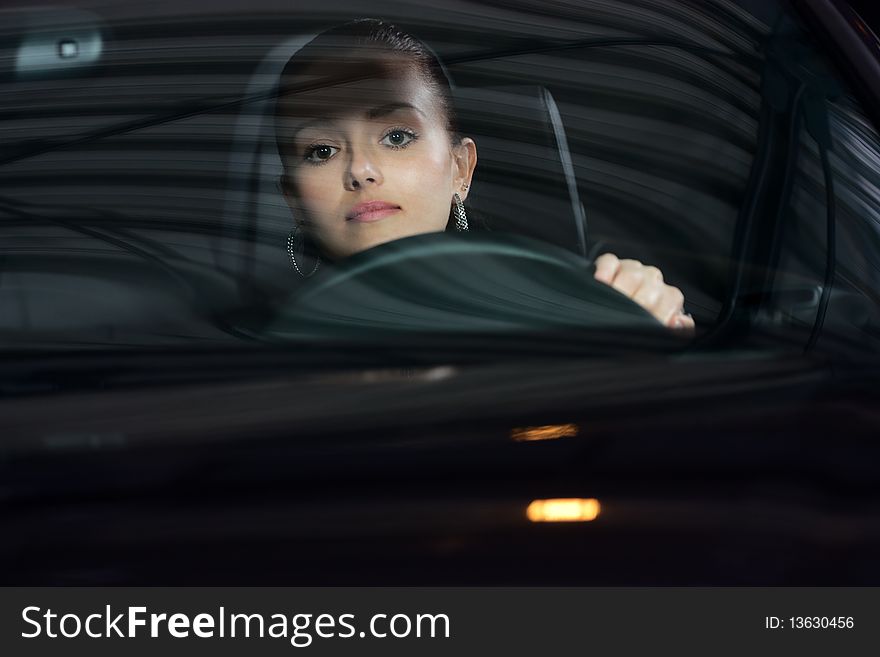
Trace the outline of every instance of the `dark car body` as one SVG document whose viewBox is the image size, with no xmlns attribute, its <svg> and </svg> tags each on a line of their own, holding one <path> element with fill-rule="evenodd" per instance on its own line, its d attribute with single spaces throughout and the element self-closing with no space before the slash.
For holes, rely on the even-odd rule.
<svg viewBox="0 0 880 657">
<path fill-rule="evenodd" d="M 693 339 L 670 336 L 636 318 L 619 323 L 534 320 L 523 328 L 490 324 L 489 313 L 462 319 L 488 283 L 462 276 L 450 325 L 365 327 L 375 308 L 355 310 L 346 274 L 328 287 L 358 321 L 284 327 L 288 289 L 299 284 L 282 250 L 290 216 L 279 196 L 268 114 L 277 74 L 295 40 L 360 12 L 350 3 L 276 3 L 72 4 L 66 9 L 19 8 L 5 30 L 0 257 L 0 509 L 4 584 L 857 585 L 878 583 L 880 538 L 880 181 L 880 89 L 876 39 L 843 4 L 821 0 L 772 6 L 761 3 L 465 3 L 452 13 L 420 3 L 387 5 L 382 12 L 431 41 L 459 85 L 464 120 L 488 155 L 474 202 L 497 232 L 529 233 L 546 203 L 558 221 L 545 231 L 547 255 L 585 262 L 604 249 L 657 264 L 683 291 L 699 327 Z M 554 499 L 598 500 L 598 516 L 570 522 L 543 522 L 526 512 L 533 502 Z M 38 53 L 74 41 L 84 57 L 75 65 Z M 368 260 L 378 280 L 401 272 Z M 538 272 L 517 259 L 509 271 Z"/>
</svg>

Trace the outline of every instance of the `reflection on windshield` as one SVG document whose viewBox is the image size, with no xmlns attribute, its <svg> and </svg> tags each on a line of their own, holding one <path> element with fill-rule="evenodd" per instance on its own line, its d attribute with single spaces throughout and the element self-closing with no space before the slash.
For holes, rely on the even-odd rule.
<svg viewBox="0 0 880 657">
<path fill-rule="evenodd" d="M 528 442 L 550 440 L 554 440 L 564 438 L 576 437 L 579 432 L 579 428 L 577 424 L 568 423 L 568 424 L 515 428 L 511 432 L 511 439 L 516 442 Z"/>
<path fill-rule="evenodd" d="M 873 258 L 878 234 L 872 222 L 880 194 L 871 160 L 878 138 L 808 37 L 768 4 L 757 16 L 732 3 L 673 3 L 633 12 L 614 2 L 531 12 L 527 2 L 515 9 L 530 35 L 497 24 L 495 8 L 479 7 L 467 31 L 416 19 L 422 8 L 400 7 L 400 19 L 439 54 L 436 83 L 452 79 L 448 95 L 432 96 L 387 57 L 358 56 L 358 76 L 342 52 L 306 45 L 316 33 L 281 35 L 243 14 L 217 17 L 222 34 L 193 37 L 188 19 L 157 14 L 127 21 L 127 32 L 112 33 L 114 8 L 95 20 L 103 67 L 22 77 L 13 71 L 4 79 L 0 198 L 0 334 L 7 346 L 208 346 L 253 339 L 319 340 L 344 326 L 355 342 L 374 330 L 442 334 L 557 328 L 645 328 L 636 308 L 617 307 L 589 283 L 593 258 L 605 252 L 662 269 L 663 295 L 679 288 L 699 328 L 735 328 L 744 318 L 803 332 L 802 344 L 813 346 L 824 329 L 878 333 Z M 392 249 L 349 263 L 378 244 L 443 231 L 472 238 L 413 254 Z M 618 290 L 663 323 L 679 311 L 621 284 Z M 241 24 L 244 47 L 229 48 L 229 27 Z M 456 140 L 436 127 L 454 120 Z M 47 23 L 59 26 L 74 19 L 60 13 Z M 798 70 L 785 53 L 799 53 Z M 854 255 L 832 260 L 838 248 Z M 337 26 L 352 17 L 340 11 Z"/>
<path fill-rule="evenodd" d="M 527 518 L 532 522 L 587 522 L 595 520 L 599 516 L 601 509 L 599 501 L 593 498 L 557 498 L 555 499 L 538 499 L 531 502 L 528 506 L 526 512 Z"/>
</svg>

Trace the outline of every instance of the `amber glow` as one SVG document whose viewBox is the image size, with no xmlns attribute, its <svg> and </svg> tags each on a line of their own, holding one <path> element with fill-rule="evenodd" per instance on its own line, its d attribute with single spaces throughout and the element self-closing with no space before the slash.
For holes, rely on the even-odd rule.
<svg viewBox="0 0 880 657">
<path fill-rule="evenodd" d="M 534 500 L 530 503 L 526 512 L 528 519 L 533 522 L 588 522 L 596 519 L 600 512 L 600 505 L 598 500 L 593 498 L 559 498 L 555 499 Z"/>
<path fill-rule="evenodd" d="M 518 428 L 514 428 L 511 432 L 511 437 L 514 441 L 523 442 L 549 440 L 577 436 L 579 429 L 577 424 L 569 423 L 571 424 L 552 425 Z"/>
</svg>

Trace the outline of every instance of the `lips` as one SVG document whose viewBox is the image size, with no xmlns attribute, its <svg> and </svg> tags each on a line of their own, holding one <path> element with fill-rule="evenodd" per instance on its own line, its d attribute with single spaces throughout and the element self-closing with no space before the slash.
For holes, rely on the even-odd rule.
<svg viewBox="0 0 880 657">
<path fill-rule="evenodd" d="M 370 222 L 377 221 L 389 215 L 400 211 L 401 207 L 395 204 L 383 201 L 370 201 L 357 204 L 346 215 L 346 219 L 351 221 L 366 222 Z"/>
</svg>

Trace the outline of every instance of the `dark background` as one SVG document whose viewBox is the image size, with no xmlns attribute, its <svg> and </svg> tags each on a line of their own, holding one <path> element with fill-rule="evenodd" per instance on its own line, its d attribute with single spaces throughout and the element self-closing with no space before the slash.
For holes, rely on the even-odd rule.
<svg viewBox="0 0 880 657">
<path fill-rule="evenodd" d="M 849 4 L 871 28 L 875 33 L 880 33 L 880 7 L 875 0 L 850 0 Z"/>
</svg>

